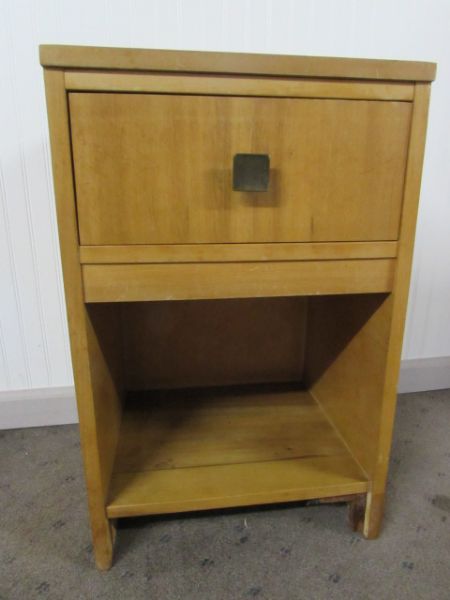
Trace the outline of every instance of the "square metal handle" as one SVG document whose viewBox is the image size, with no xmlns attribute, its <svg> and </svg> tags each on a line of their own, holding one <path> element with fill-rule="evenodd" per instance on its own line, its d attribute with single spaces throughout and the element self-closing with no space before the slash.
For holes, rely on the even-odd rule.
<svg viewBox="0 0 450 600">
<path fill-rule="evenodd" d="M 270 159 L 267 154 L 245 154 L 241 153 L 235 155 L 233 161 L 233 191 L 256 192 L 267 192 L 269 184 Z"/>
</svg>

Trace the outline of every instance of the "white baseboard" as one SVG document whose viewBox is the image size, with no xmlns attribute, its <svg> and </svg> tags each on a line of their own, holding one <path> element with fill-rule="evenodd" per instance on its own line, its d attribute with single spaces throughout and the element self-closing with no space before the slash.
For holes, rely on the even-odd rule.
<svg viewBox="0 0 450 600">
<path fill-rule="evenodd" d="M 403 360 L 401 366 L 398 389 L 399 394 L 404 393 L 425 391 L 450 388 L 450 357 L 435 357 L 433 358 L 415 359 Z"/>
<path fill-rule="evenodd" d="M 73 424 L 78 422 L 74 388 L 70 387 L 55 387 L 39 389 L 10 391 L 0 392 L 0 429 L 10 429 L 51 425 Z"/>
<path fill-rule="evenodd" d="M 8 429 L 78 423 L 74 388 L 70 386 L 38 389 L 0 392 L 0 429 Z M 406 360 L 402 361 L 398 389 L 399 393 L 405 393 L 450 388 L 450 357 L 433 358 Z"/>
</svg>

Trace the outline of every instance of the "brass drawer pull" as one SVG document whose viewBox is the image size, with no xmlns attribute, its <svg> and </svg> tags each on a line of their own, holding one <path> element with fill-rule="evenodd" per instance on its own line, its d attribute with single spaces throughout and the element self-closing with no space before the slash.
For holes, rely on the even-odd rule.
<svg viewBox="0 0 450 600">
<path fill-rule="evenodd" d="M 265 192 L 268 190 L 269 180 L 270 158 L 267 154 L 244 154 L 240 153 L 235 155 L 233 161 L 233 191 L 256 192 Z"/>
</svg>

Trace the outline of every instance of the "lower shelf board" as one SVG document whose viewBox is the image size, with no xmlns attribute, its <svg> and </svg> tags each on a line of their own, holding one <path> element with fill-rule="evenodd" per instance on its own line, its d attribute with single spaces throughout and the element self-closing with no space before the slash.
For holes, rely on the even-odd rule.
<svg viewBox="0 0 450 600">
<path fill-rule="evenodd" d="M 111 518 L 292 501 L 364 493 L 368 486 L 367 479 L 311 395 L 291 385 L 276 385 L 218 389 L 163 391 L 138 395 L 126 401 L 116 460 L 110 487 L 110 500 L 106 514 Z"/>
</svg>

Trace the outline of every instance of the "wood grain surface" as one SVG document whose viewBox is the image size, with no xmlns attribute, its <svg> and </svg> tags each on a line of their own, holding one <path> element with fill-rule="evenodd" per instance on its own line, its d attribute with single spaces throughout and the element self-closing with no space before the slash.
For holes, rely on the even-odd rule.
<svg viewBox="0 0 450 600">
<path fill-rule="evenodd" d="M 275 242 L 377 241 L 396 240 L 398 236 L 409 133 L 411 103 L 316 99 L 303 99 L 98 93 L 69 93 L 80 240 L 82 245 Z M 270 182 L 268 192 L 233 192 L 232 179 L 233 158 L 236 153 L 268 154 L 270 158 Z"/>
</svg>

